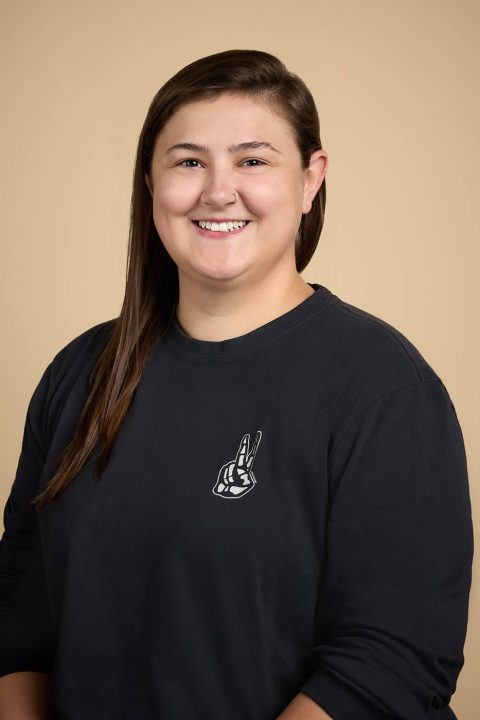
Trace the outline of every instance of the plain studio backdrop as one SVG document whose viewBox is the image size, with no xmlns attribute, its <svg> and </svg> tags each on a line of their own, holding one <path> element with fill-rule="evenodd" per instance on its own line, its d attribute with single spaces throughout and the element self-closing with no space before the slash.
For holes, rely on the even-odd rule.
<svg viewBox="0 0 480 720">
<path fill-rule="evenodd" d="M 124 290 L 131 187 L 135 149 L 149 103 L 161 85 L 181 67 L 200 57 L 232 48 L 257 49 L 273 53 L 304 80 L 314 95 L 320 118 L 322 144 L 329 155 L 325 224 L 314 259 L 302 275 L 306 281 L 322 283 L 343 299 L 393 324 L 414 343 L 445 383 L 455 405 L 466 445 L 473 514 L 478 506 L 479 368 L 479 147 L 480 107 L 478 90 L 480 5 L 466 0 L 303 0 L 282 4 L 270 0 L 236 3 L 145 0 L 56 0 L 5 2 L 0 3 L 1 152 L 0 187 L 2 366 L 1 501 L 4 506 L 15 473 L 28 401 L 45 367 L 60 348 L 87 328 L 119 314 Z M 478 668 L 480 661 L 480 599 L 474 567 L 464 665 L 451 705 L 460 720 L 476 720 L 479 711 Z"/>
</svg>

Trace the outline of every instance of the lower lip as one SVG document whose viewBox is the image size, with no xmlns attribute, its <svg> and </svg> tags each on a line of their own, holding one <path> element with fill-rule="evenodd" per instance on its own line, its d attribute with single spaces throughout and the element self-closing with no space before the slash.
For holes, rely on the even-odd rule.
<svg viewBox="0 0 480 720">
<path fill-rule="evenodd" d="M 192 221 L 192 223 L 200 234 L 205 237 L 214 238 L 225 238 L 239 234 L 249 226 L 250 222 L 241 228 L 235 230 L 229 231 L 213 231 L 206 229 L 202 228 Z"/>
</svg>

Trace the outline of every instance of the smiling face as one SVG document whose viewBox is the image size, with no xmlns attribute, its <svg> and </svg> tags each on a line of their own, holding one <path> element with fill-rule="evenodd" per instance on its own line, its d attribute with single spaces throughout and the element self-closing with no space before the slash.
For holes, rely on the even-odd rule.
<svg viewBox="0 0 480 720">
<path fill-rule="evenodd" d="M 179 275 L 194 281 L 230 281 L 241 276 L 248 279 L 261 278 L 281 265 L 286 274 L 295 274 L 295 240 L 302 214 L 308 211 L 326 172 L 326 153 L 318 151 L 312 155 L 313 169 L 308 172 L 302 169 L 300 155 L 291 128 L 259 100 L 250 97 L 225 93 L 213 100 L 191 102 L 181 107 L 168 121 L 157 138 L 154 150 L 150 176 L 144 176 L 153 198 L 153 221 L 167 251 L 178 267 Z M 210 218 L 232 220 L 249 220 L 245 228 L 230 233 L 202 231 L 193 221 Z M 197 145 L 197 149 L 171 148 L 184 143 Z M 258 142 L 268 143 L 274 147 L 257 146 Z M 244 145 L 255 141 L 257 145 L 249 148 Z"/>
</svg>

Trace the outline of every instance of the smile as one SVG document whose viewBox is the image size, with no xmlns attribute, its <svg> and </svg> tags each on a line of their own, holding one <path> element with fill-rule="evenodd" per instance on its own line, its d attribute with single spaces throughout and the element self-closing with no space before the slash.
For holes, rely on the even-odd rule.
<svg viewBox="0 0 480 720">
<path fill-rule="evenodd" d="M 191 221 L 199 234 L 205 237 L 223 238 L 232 235 L 236 235 L 244 231 L 249 224 L 250 221 L 237 221 L 226 223 L 205 223 L 202 221 Z M 208 226 L 206 227 L 200 227 L 199 222 Z M 210 229 L 213 227 L 211 226 L 219 228 L 220 229 Z M 245 224 L 239 226 L 240 222 Z"/>
</svg>

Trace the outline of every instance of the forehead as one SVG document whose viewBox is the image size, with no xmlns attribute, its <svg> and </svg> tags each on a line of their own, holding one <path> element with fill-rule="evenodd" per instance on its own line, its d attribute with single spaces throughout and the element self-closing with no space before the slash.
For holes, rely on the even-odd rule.
<svg viewBox="0 0 480 720">
<path fill-rule="evenodd" d="M 230 94 L 224 94 L 212 100 L 201 100 L 190 102 L 180 107 L 167 122 L 157 138 L 156 148 L 162 151 L 173 144 L 180 142 L 191 142 L 222 150 L 231 145 L 254 139 L 263 139 L 282 151 L 296 148 L 292 130 L 286 121 L 277 113 L 272 111 L 261 99 Z"/>
</svg>

